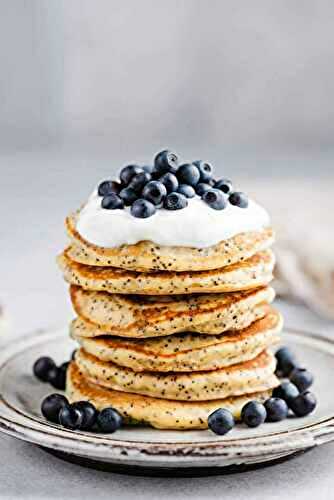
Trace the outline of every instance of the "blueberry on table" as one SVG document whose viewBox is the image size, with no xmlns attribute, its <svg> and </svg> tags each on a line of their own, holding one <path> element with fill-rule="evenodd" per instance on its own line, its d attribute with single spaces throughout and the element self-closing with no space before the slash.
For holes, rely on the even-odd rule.
<svg viewBox="0 0 334 500">
<path fill-rule="evenodd" d="M 291 400 L 295 398 L 295 397 L 299 395 L 299 391 L 295 384 L 291 382 L 287 381 L 283 381 L 280 386 L 276 387 L 273 391 L 272 395 L 274 396 L 272 397 L 283 399 L 288 405 L 289 406 Z"/>
<path fill-rule="evenodd" d="M 226 208 L 227 204 L 226 198 L 225 197 L 221 191 L 213 188 L 210 188 L 212 189 L 206 191 L 202 196 L 202 200 L 206 203 L 212 208 L 216 210 L 221 210 Z"/>
<path fill-rule="evenodd" d="M 151 181 L 143 188 L 142 197 L 149 201 L 155 205 L 159 205 L 163 200 L 167 193 L 166 187 L 161 182 L 157 181 Z"/>
<path fill-rule="evenodd" d="M 232 192 L 233 188 L 232 182 L 228 179 L 223 178 L 218 180 L 214 183 L 214 186 L 215 188 L 220 190 L 226 194 L 228 194 Z"/>
<path fill-rule="evenodd" d="M 64 390 L 66 386 L 66 371 L 56 366 L 52 368 L 51 368 L 49 372 L 48 373 L 47 382 L 49 382 L 55 389 Z"/>
<path fill-rule="evenodd" d="M 286 418 L 288 414 L 288 408 L 287 404 L 282 398 L 272 397 L 265 401 L 264 405 L 267 413 L 266 422 L 277 422 L 282 420 Z"/>
<path fill-rule="evenodd" d="M 181 184 L 187 184 L 193 186 L 193 187 L 197 185 L 200 179 L 200 173 L 198 168 L 193 164 L 184 164 L 179 167 L 177 171 L 177 175 L 178 179 Z"/>
<path fill-rule="evenodd" d="M 103 197 L 112 193 L 114 193 L 118 194 L 121 189 L 121 184 L 115 181 L 103 181 L 98 187 L 98 195 Z"/>
<path fill-rule="evenodd" d="M 128 186 L 129 188 L 134 190 L 136 192 L 141 192 L 143 188 L 151 179 L 151 174 L 147 172 L 142 172 L 133 176 Z"/>
<path fill-rule="evenodd" d="M 178 192 L 183 195 L 187 198 L 193 198 L 195 195 L 196 194 L 194 188 L 191 186 L 187 184 L 180 184 L 177 191 Z"/>
<path fill-rule="evenodd" d="M 101 204 L 102 208 L 110 210 L 119 209 L 123 209 L 124 207 L 124 202 L 116 193 L 112 193 L 103 197 Z"/>
<path fill-rule="evenodd" d="M 264 405 L 257 401 L 250 401 L 242 408 L 241 417 L 242 421 L 249 427 L 254 428 L 260 425 L 265 422 L 267 415 L 266 409 L 265 409 Z"/>
<path fill-rule="evenodd" d="M 173 174 L 171 173 L 167 173 L 160 177 L 159 181 L 164 185 L 167 191 L 167 193 L 171 193 L 177 191 L 179 184 L 177 177 Z"/>
<path fill-rule="evenodd" d="M 109 407 L 104 409 L 98 414 L 97 421 L 97 425 L 101 432 L 108 433 L 112 433 L 119 429 L 122 426 L 123 420 L 121 416 L 114 408 Z"/>
<path fill-rule="evenodd" d="M 49 357 L 44 356 L 36 360 L 33 366 L 33 372 L 36 377 L 40 380 L 44 382 L 48 382 L 48 375 L 50 370 L 56 367 L 55 362 Z"/>
<path fill-rule="evenodd" d="M 179 210 L 187 207 L 188 203 L 187 198 L 183 195 L 179 193 L 171 193 L 165 198 L 164 203 L 164 208 L 168 210 Z"/>
<path fill-rule="evenodd" d="M 211 189 L 212 189 L 211 185 L 207 183 L 201 182 L 199 183 L 198 183 L 195 189 L 197 194 L 202 197 L 203 194 L 207 191 Z"/>
<path fill-rule="evenodd" d="M 150 217 L 156 213 L 156 208 L 154 204 L 149 201 L 145 199 L 138 199 L 132 204 L 131 209 L 131 215 L 137 218 L 146 218 Z"/>
<path fill-rule="evenodd" d="M 160 176 L 168 172 L 175 174 L 177 170 L 178 166 L 178 158 L 177 154 L 169 150 L 163 150 L 156 155 L 154 159 L 154 171 Z"/>
<path fill-rule="evenodd" d="M 42 401 L 41 408 L 42 415 L 49 421 L 56 423 L 59 423 L 59 414 L 61 409 L 69 404 L 69 403 L 66 397 L 60 394 L 55 393 L 48 396 Z"/>
<path fill-rule="evenodd" d="M 128 187 L 123 189 L 122 189 L 119 194 L 119 196 L 123 201 L 126 206 L 132 205 L 133 202 L 138 198 L 138 194 L 132 189 Z"/>
<path fill-rule="evenodd" d="M 135 175 L 140 173 L 143 172 L 143 169 L 137 165 L 128 165 L 121 170 L 120 174 L 120 178 L 123 185 L 127 186 L 131 180 Z"/>
<path fill-rule="evenodd" d="M 198 168 L 198 169 L 200 173 L 200 177 L 199 182 L 203 183 L 207 183 L 212 179 L 213 167 L 208 163 L 201 160 L 197 160 L 192 163 Z"/>
<path fill-rule="evenodd" d="M 316 398 L 313 393 L 307 391 L 294 398 L 290 403 L 290 407 L 294 414 L 298 417 L 302 417 L 307 415 L 314 411 L 315 407 L 316 409 L 317 402 Z"/>
<path fill-rule="evenodd" d="M 248 206 L 248 198 L 246 194 L 241 192 L 232 192 L 234 193 L 230 194 L 229 199 L 230 204 L 231 204 L 240 208 L 247 208 Z"/>
<path fill-rule="evenodd" d="M 223 408 L 219 408 L 209 415 L 208 420 L 208 426 L 214 433 L 219 435 L 223 435 L 227 433 L 234 427 L 235 423 L 234 418 L 232 414 L 229 410 Z"/>
<path fill-rule="evenodd" d="M 80 430 L 91 430 L 94 425 L 96 422 L 98 414 L 98 412 L 94 406 L 90 402 L 86 401 L 80 401 L 73 403 L 71 406 L 74 408 L 78 409 L 82 412 L 83 418 L 82 422 L 80 426 Z"/>
<path fill-rule="evenodd" d="M 75 430 L 80 429 L 83 422 L 84 416 L 82 409 L 77 408 L 72 405 L 66 405 L 60 409 L 59 416 L 59 424 L 68 429 Z"/>
<path fill-rule="evenodd" d="M 290 381 L 298 388 L 300 392 L 304 392 L 307 389 L 312 385 L 314 381 L 314 377 L 313 374 L 306 369 L 304 368 L 296 368 L 291 372 L 290 377 Z"/>
</svg>

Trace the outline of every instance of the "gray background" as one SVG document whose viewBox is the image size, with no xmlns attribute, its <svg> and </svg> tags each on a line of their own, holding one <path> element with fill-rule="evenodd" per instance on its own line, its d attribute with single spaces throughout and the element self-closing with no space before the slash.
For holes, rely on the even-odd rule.
<svg viewBox="0 0 334 500">
<path fill-rule="evenodd" d="M 81 203 L 98 180 L 112 173 L 130 160 L 149 161 L 155 152 L 166 146 L 174 148 L 186 159 L 204 158 L 214 162 L 219 173 L 229 176 L 247 190 L 252 188 L 259 199 L 265 199 L 266 186 L 274 185 L 285 218 L 298 207 L 294 205 L 293 186 L 305 186 L 305 204 L 314 204 L 312 191 L 330 193 L 333 186 L 334 78 L 334 2 L 321 0 L 288 1 L 144 0 L 137 1 L 35 0 L 0 0 L 0 295 L 12 328 L 1 340 L 2 344 L 35 328 L 64 325 L 72 315 L 65 286 L 55 264 L 55 256 L 65 245 L 63 222 L 65 215 Z M 26 444 L 1 436 L 0 498 L 114 498 L 224 498 L 245 499 L 271 498 L 330 499 L 334 484 L 334 446 L 330 445 L 276 467 L 239 476 L 202 479 L 162 479 L 136 478 L 100 473 L 65 464 Z M 334 336 L 334 324 L 318 318 L 301 306 L 280 303 L 288 325 Z"/>
</svg>

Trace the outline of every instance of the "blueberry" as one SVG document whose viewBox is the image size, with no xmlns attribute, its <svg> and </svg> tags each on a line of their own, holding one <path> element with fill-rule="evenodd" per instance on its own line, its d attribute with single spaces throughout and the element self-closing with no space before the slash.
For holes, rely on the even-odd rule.
<svg viewBox="0 0 334 500">
<path fill-rule="evenodd" d="M 195 165 L 191 164 L 184 164 L 179 167 L 177 171 L 177 175 L 179 182 L 184 184 L 188 184 L 194 187 L 195 186 L 197 185 L 200 179 L 200 174 L 199 170 Z"/>
<path fill-rule="evenodd" d="M 178 166 L 178 156 L 174 152 L 167 150 L 163 150 L 156 155 L 154 159 L 154 171 L 160 176 L 168 172 L 175 174 L 177 170 Z"/>
<path fill-rule="evenodd" d="M 40 357 L 40 358 L 36 360 L 33 366 L 33 372 L 36 377 L 40 380 L 44 382 L 48 381 L 48 372 L 56 366 L 54 361 L 49 357 Z"/>
<path fill-rule="evenodd" d="M 212 189 L 211 185 L 206 183 L 201 182 L 199 183 L 198 183 L 195 189 L 197 194 L 200 196 L 201 196 L 207 191 L 211 189 Z"/>
<path fill-rule="evenodd" d="M 112 193 L 103 197 L 101 204 L 102 208 L 110 210 L 117 209 L 123 209 L 124 207 L 124 202 L 116 193 Z"/>
<path fill-rule="evenodd" d="M 66 386 L 66 371 L 56 366 L 55 366 L 49 370 L 47 380 L 53 387 L 60 390 L 64 390 Z"/>
<path fill-rule="evenodd" d="M 120 174 L 120 178 L 122 182 L 123 185 L 127 186 L 131 180 L 134 175 L 138 174 L 143 171 L 143 169 L 137 165 L 128 165 L 121 170 Z"/>
<path fill-rule="evenodd" d="M 267 412 L 267 416 L 266 421 L 271 422 L 277 422 L 282 420 L 286 418 L 288 414 L 288 407 L 286 402 L 282 399 L 274 397 L 272 397 L 265 401 L 264 405 Z"/>
<path fill-rule="evenodd" d="M 91 430 L 94 425 L 97 419 L 98 413 L 98 412 L 94 406 L 90 402 L 86 401 L 79 401 L 72 404 L 72 407 L 78 409 L 82 412 L 83 418 L 80 428 L 82 430 Z"/>
<path fill-rule="evenodd" d="M 112 193 L 114 193 L 118 194 L 121 189 L 121 184 L 115 181 L 103 181 L 98 187 L 98 195 L 103 197 Z"/>
<path fill-rule="evenodd" d="M 284 346 L 282 347 L 276 351 L 275 356 L 279 365 L 281 362 L 289 360 L 290 361 L 295 361 L 296 358 L 295 357 L 294 353 L 288 347 Z"/>
<path fill-rule="evenodd" d="M 229 410 L 223 408 L 219 408 L 209 415 L 208 420 L 208 425 L 211 430 L 216 434 L 223 435 L 227 433 L 234 427 L 235 423 L 234 418 L 232 414 Z"/>
<path fill-rule="evenodd" d="M 183 195 L 179 193 L 171 193 L 165 198 L 164 203 L 164 207 L 168 210 L 179 210 L 184 208 L 187 207 L 188 203 L 187 198 Z"/>
<path fill-rule="evenodd" d="M 141 192 L 143 188 L 151 179 L 151 174 L 147 172 L 142 172 L 133 176 L 128 186 L 128 188 L 132 189 L 136 192 Z"/>
<path fill-rule="evenodd" d="M 231 193 L 233 189 L 233 187 L 232 182 L 228 179 L 223 178 L 218 180 L 217 180 L 214 185 L 215 188 L 220 190 L 226 194 Z"/>
<path fill-rule="evenodd" d="M 212 208 L 217 210 L 221 210 L 226 208 L 227 204 L 225 197 L 221 191 L 213 188 L 210 188 L 212 189 L 208 190 L 203 194 L 202 199 Z"/>
<path fill-rule="evenodd" d="M 166 173 L 158 180 L 166 187 L 167 193 L 177 192 L 179 185 L 177 177 L 174 174 L 170 173 Z"/>
<path fill-rule="evenodd" d="M 69 404 L 67 398 L 60 394 L 55 393 L 48 396 L 42 401 L 41 408 L 42 415 L 49 421 L 56 423 L 59 423 L 59 413 L 61 409 Z"/>
<path fill-rule="evenodd" d="M 241 417 L 242 421 L 249 427 L 257 427 L 262 424 L 266 420 L 267 414 L 266 410 L 263 404 L 257 401 L 250 401 L 242 408 Z"/>
<path fill-rule="evenodd" d="M 62 363 L 59 367 L 60 370 L 64 370 L 66 372 L 70 363 L 71 362 L 66 362 Z"/>
<path fill-rule="evenodd" d="M 77 354 L 77 349 L 73 350 L 73 351 L 71 355 L 71 360 L 74 361 L 75 360 L 76 352 Z"/>
<path fill-rule="evenodd" d="M 199 160 L 198 160 L 193 162 L 193 163 L 198 169 L 200 173 L 200 178 L 199 182 L 203 183 L 207 183 L 211 180 L 213 171 L 213 167 L 209 163 Z"/>
<path fill-rule="evenodd" d="M 138 198 L 138 194 L 132 189 L 127 187 L 127 188 L 122 189 L 119 194 L 119 196 L 123 201 L 126 206 L 132 205 L 133 202 Z"/>
<path fill-rule="evenodd" d="M 282 374 L 282 375 L 286 377 L 289 376 L 293 369 L 297 367 L 297 363 L 296 359 L 294 355 L 288 347 L 282 347 L 277 351 L 275 355 L 277 360 L 277 372 Z"/>
<path fill-rule="evenodd" d="M 146 218 L 150 217 L 156 213 L 156 208 L 154 204 L 145 199 L 137 199 L 133 204 L 131 207 L 131 213 L 134 217 L 139 218 Z"/>
<path fill-rule="evenodd" d="M 143 198 L 144 198 L 149 201 L 155 205 L 159 205 L 163 200 L 167 193 L 166 187 L 161 182 L 157 181 L 150 181 L 144 188 L 142 194 Z"/>
<path fill-rule="evenodd" d="M 178 192 L 181 194 L 182 194 L 187 198 L 193 198 L 195 195 L 196 194 L 194 188 L 191 186 L 187 184 L 180 184 L 177 191 Z"/>
<path fill-rule="evenodd" d="M 312 385 L 314 381 L 314 377 L 313 374 L 304 368 L 294 368 L 290 375 L 290 380 L 299 390 L 299 392 L 303 392 L 307 389 Z"/>
<path fill-rule="evenodd" d="M 102 410 L 99 414 L 97 418 L 97 423 L 100 430 L 105 433 L 112 433 L 119 429 L 122 426 L 123 420 L 121 416 L 115 409 L 109 407 Z"/>
<path fill-rule="evenodd" d="M 84 419 L 84 414 L 82 409 L 77 408 L 72 405 L 65 405 L 60 409 L 59 416 L 59 423 L 64 427 L 68 429 L 75 430 L 80 429 Z"/>
<path fill-rule="evenodd" d="M 234 193 L 230 194 L 229 199 L 230 204 L 231 204 L 240 208 L 247 208 L 248 204 L 248 198 L 246 194 L 241 192 L 232 192 Z"/>
<path fill-rule="evenodd" d="M 309 414 L 316 408 L 317 402 L 316 398 L 312 392 L 306 391 L 299 395 L 290 402 L 290 407 L 295 415 L 299 417 L 305 416 Z"/>
<path fill-rule="evenodd" d="M 292 383 L 288 381 L 283 381 L 280 386 L 276 387 L 273 391 L 272 395 L 274 396 L 272 397 L 283 399 L 288 405 L 289 406 L 291 400 L 300 394 L 299 393 L 298 388 Z"/>
</svg>

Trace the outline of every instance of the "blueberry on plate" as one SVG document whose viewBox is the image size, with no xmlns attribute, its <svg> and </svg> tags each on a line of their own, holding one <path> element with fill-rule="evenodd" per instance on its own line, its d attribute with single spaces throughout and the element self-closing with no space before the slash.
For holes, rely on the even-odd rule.
<svg viewBox="0 0 334 500">
<path fill-rule="evenodd" d="M 187 184 L 180 184 L 177 191 L 178 192 L 183 195 L 187 198 L 193 198 L 195 195 L 196 194 L 194 188 L 191 186 Z"/>
<path fill-rule="evenodd" d="M 306 369 L 304 368 L 294 368 L 294 369 L 290 374 L 290 380 L 299 390 L 299 392 L 303 392 L 307 389 L 312 385 L 314 381 L 314 377 L 313 374 Z"/>
<path fill-rule="evenodd" d="M 178 190 L 179 184 L 177 177 L 173 174 L 168 172 L 158 179 L 166 188 L 168 194 L 169 193 L 175 192 Z"/>
<path fill-rule="evenodd" d="M 143 169 L 137 165 L 129 165 L 121 169 L 120 176 L 121 181 L 124 186 L 127 186 L 133 177 L 143 171 Z"/>
<path fill-rule="evenodd" d="M 288 407 L 286 402 L 280 398 L 272 397 L 265 401 L 264 405 L 267 413 L 266 422 L 277 422 L 282 420 L 286 418 L 288 414 Z"/>
<path fill-rule="evenodd" d="M 235 424 L 235 420 L 232 414 L 229 410 L 223 408 L 219 408 L 209 415 L 208 420 L 208 426 L 214 433 L 219 435 L 223 435 L 229 432 L 233 428 Z"/>
<path fill-rule="evenodd" d="M 272 395 L 274 396 L 272 397 L 283 399 L 288 405 L 289 406 L 291 400 L 295 398 L 295 397 L 299 395 L 299 391 L 295 384 L 294 384 L 289 381 L 283 381 L 280 386 L 276 387 L 273 391 Z"/>
<path fill-rule="evenodd" d="M 178 168 L 177 172 L 177 176 L 180 183 L 181 184 L 188 184 L 194 187 L 195 186 L 197 185 L 200 179 L 200 173 L 198 168 L 193 164 L 183 164 Z"/>
<path fill-rule="evenodd" d="M 122 189 L 119 194 L 119 196 L 123 201 L 126 206 L 132 205 L 133 202 L 138 198 L 138 194 L 132 189 L 128 187 L 123 189 Z"/>
<path fill-rule="evenodd" d="M 203 183 L 207 183 L 212 179 L 213 167 L 208 163 L 201 160 L 197 160 L 192 163 L 198 168 L 198 169 L 200 173 L 200 178 L 199 182 Z"/>
<path fill-rule="evenodd" d="M 109 407 L 104 409 L 98 414 L 97 421 L 97 425 L 101 432 L 108 433 L 112 433 L 119 429 L 122 425 L 123 421 L 122 417 L 113 407 Z"/>
<path fill-rule="evenodd" d="M 161 176 L 168 172 L 175 174 L 177 170 L 178 166 L 178 156 L 173 152 L 169 150 L 163 150 L 156 155 L 154 159 L 154 171 L 157 175 Z"/>
<path fill-rule="evenodd" d="M 164 207 L 168 210 L 179 210 L 187 207 L 188 203 L 187 198 L 183 195 L 179 193 L 172 193 L 168 195 L 167 196 L 164 201 Z"/>
<path fill-rule="evenodd" d="M 277 367 L 276 371 L 286 377 L 289 376 L 293 369 L 297 367 L 297 362 L 295 356 L 288 347 L 282 347 L 277 351 L 275 355 L 277 360 Z"/>
<path fill-rule="evenodd" d="M 312 392 L 306 391 L 299 395 L 290 402 L 290 407 L 293 412 L 297 417 L 301 417 L 305 416 L 309 414 L 316 408 L 317 402 L 316 398 Z"/>
<path fill-rule="evenodd" d="M 121 184 L 115 181 L 103 181 L 98 187 L 98 195 L 103 197 L 112 193 L 114 193 L 118 194 L 121 189 Z"/>
<path fill-rule="evenodd" d="M 161 182 L 157 181 L 149 181 L 143 189 L 142 193 L 142 197 L 149 201 L 155 205 L 159 205 L 163 200 L 167 193 L 166 187 Z"/>
<path fill-rule="evenodd" d="M 55 393 L 48 396 L 42 401 L 41 408 L 42 415 L 49 421 L 56 423 L 59 423 L 59 414 L 61 409 L 69 404 L 69 403 L 66 397 L 60 394 Z"/>
<path fill-rule="evenodd" d="M 94 425 L 96 422 L 98 414 L 98 412 L 94 406 L 93 404 L 92 404 L 88 401 L 80 401 L 73 403 L 71 406 L 78 409 L 82 412 L 83 416 L 82 422 L 80 426 L 80 430 L 91 430 Z"/>
<path fill-rule="evenodd" d="M 143 187 L 151 180 L 151 174 L 144 171 L 140 173 L 133 176 L 128 186 L 128 188 L 132 189 L 136 192 L 138 193 L 142 191 Z"/>
<path fill-rule="evenodd" d="M 110 210 L 119 209 L 123 209 L 124 207 L 124 202 L 116 193 L 112 193 L 103 197 L 101 204 L 102 208 Z"/>
<path fill-rule="evenodd" d="M 58 366 L 55 366 L 49 370 L 47 380 L 54 388 L 60 390 L 64 390 L 66 386 L 66 371 L 57 367 Z"/>
<path fill-rule="evenodd" d="M 232 192 L 234 193 L 230 194 L 229 199 L 230 204 L 231 204 L 240 208 L 247 208 L 248 206 L 248 198 L 246 194 L 241 192 Z"/>
<path fill-rule="evenodd" d="M 226 194 L 228 194 L 232 192 L 233 188 L 232 182 L 228 179 L 223 178 L 218 180 L 217 180 L 214 185 L 215 188 L 220 190 Z"/>
<path fill-rule="evenodd" d="M 33 366 L 33 372 L 36 377 L 40 380 L 44 382 L 48 382 L 48 375 L 49 371 L 55 367 L 56 367 L 55 363 L 52 359 L 52 358 L 44 356 L 45 357 L 41 357 L 36 360 Z"/>
<path fill-rule="evenodd" d="M 254 428 L 260 425 L 265 422 L 267 415 L 266 409 L 265 409 L 264 405 L 257 401 L 250 401 L 242 408 L 241 417 L 242 421 L 249 427 Z"/>
<path fill-rule="evenodd" d="M 211 189 L 212 189 L 211 185 L 207 183 L 201 182 L 199 183 L 198 183 L 195 189 L 195 190 L 197 194 L 198 195 L 202 197 L 203 194 L 207 191 Z"/>
<path fill-rule="evenodd" d="M 212 189 L 206 191 L 202 196 L 202 200 L 206 203 L 212 208 L 216 210 L 221 210 L 226 208 L 227 204 L 226 199 L 222 192 L 221 191 L 214 188 L 210 188 Z"/>
<path fill-rule="evenodd" d="M 65 405 L 60 409 L 59 416 L 59 424 L 68 429 L 75 430 L 80 429 L 83 422 L 84 416 L 83 410 L 72 405 Z"/>
<path fill-rule="evenodd" d="M 131 209 L 131 215 L 137 218 L 146 218 L 150 217 L 156 213 L 156 208 L 154 204 L 149 201 L 145 199 L 138 199 L 132 204 Z"/>
</svg>

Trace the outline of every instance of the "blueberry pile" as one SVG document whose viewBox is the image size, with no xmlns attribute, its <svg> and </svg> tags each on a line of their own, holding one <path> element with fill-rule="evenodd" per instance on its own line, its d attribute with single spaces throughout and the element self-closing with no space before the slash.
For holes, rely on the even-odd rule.
<svg viewBox="0 0 334 500">
<path fill-rule="evenodd" d="M 314 380 L 313 375 L 307 369 L 300 367 L 294 354 L 287 347 L 283 347 L 276 352 L 277 366 L 277 375 L 284 378 L 280 386 L 274 389 L 272 397 L 266 400 L 263 404 L 257 401 L 250 401 L 242 408 L 241 417 L 243 423 L 249 427 L 257 427 L 265 422 L 277 422 L 289 417 L 290 410 L 295 417 L 302 417 L 311 413 L 315 408 L 317 404 L 316 398 L 312 392 L 308 391 Z M 216 434 L 223 435 L 230 431 L 235 425 L 234 417 L 230 411 L 223 408 L 219 408 L 212 413 L 208 418 L 208 426 Z"/>
<path fill-rule="evenodd" d="M 166 149 L 158 153 L 155 157 L 153 166 L 128 165 L 121 170 L 119 181 L 111 180 L 103 181 L 98 188 L 98 195 L 102 198 L 101 203 L 102 208 L 107 210 L 122 209 L 126 206 L 130 207 L 131 214 L 138 218 L 146 218 L 155 214 L 157 209 L 162 208 L 169 210 L 179 210 L 187 207 L 189 198 L 200 197 L 207 205 L 216 210 L 222 210 L 226 208 L 228 203 L 241 208 L 245 208 L 249 205 L 247 195 L 241 192 L 234 191 L 231 181 L 227 179 L 214 179 L 212 165 L 200 160 L 179 165 L 179 160 L 176 154 Z"/>
</svg>

